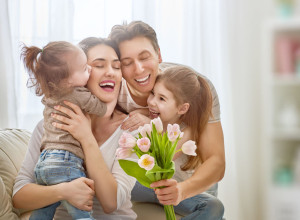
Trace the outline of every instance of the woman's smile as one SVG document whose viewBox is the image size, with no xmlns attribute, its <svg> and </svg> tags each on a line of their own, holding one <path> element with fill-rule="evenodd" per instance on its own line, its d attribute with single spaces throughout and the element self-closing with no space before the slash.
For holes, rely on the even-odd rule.
<svg viewBox="0 0 300 220">
<path fill-rule="evenodd" d="M 108 92 L 113 92 L 115 87 L 115 81 L 111 80 L 105 80 L 103 81 L 98 85 L 105 91 Z"/>
</svg>

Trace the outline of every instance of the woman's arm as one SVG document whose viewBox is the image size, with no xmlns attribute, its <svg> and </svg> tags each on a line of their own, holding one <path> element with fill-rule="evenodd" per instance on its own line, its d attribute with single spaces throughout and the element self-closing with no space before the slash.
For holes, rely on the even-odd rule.
<svg viewBox="0 0 300 220">
<path fill-rule="evenodd" d="M 202 134 L 200 139 L 199 146 L 197 146 L 201 148 L 201 156 L 203 163 L 197 168 L 192 176 L 183 182 L 177 183 L 177 181 L 172 179 L 159 181 L 152 184 L 151 183 L 151 187 L 167 186 L 166 188 L 160 189 L 156 189 L 155 191 L 160 202 L 165 205 L 177 205 L 183 200 L 190 197 L 194 196 L 203 192 L 209 188 L 214 184 L 222 179 L 224 175 L 225 169 L 225 161 L 224 144 L 222 127 L 220 122 L 216 122 L 214 123 L 209 123 L 206 128 Z"/>
<path fill-rule="evenodd" d="M 92 190 L 93 186 L 93 181 L 86 178 L 82 178 L 68 183 L 64 183 L 51 186 L 43 186 L 35 184 L 34 173 L 34 167 L 38 160 L 40 153 L 40 147 L 41 139 L 43 132 L 43 121 L 41 121 L 36 127 L 31 137 L 27 151 L 21 168 L 17 177 L 16 178 L 13 193 L 13 204 L 15 208 L 29 209 L 29 210 L 41 208 L 61 200 L 68 200 L 72 204 L 78 208 L 84 210 L 91 210 L 92 206 L 94 191 Z"/>
<path fill-rule="evenodd" d="M 117 182 L 105 163 L 103 156 L 100 150 L 97 142 L 92 132 L 91 127 L 91 121 L 89 116 L 86 117 L 78 106 L 73 104 L 69 102 L 65 102 L 65 104 L 71 107 L 73 111 L 69 109 L 62 106 L 57 106 L 55 109 L 64 113 L 70 117 L 70 118 L 55 114 L 51 116 L 65 124 L 56 123 L 52 124 L 56 127 L 67 131 L 71 133 L 73 137 L 77 139 L 81 143 L 84 153 L 86 166 L 89 177 L 94 181 L 95 185 L 95 189 L 96 195 L 105 213 L 111 213 L 117 209 Z"/>
<path fill-rule="evenodd" d="M 20 189 L 13 197 L 13 204 L 15 208 L 26 209 L 31 210 L 41 208 L 59 201 L 62 200 L 66 200 L 76 207 L 82 210 L 90 211 L 92 210 L 94 193 L 93 188 L 93 181 L 87 178 L 80 178 L 70 182 L 66 183 L 62 183 L 55 185 L 49 186 L 45 186 L 39 185 L 32 183 L 27 184 Z"/>
</svg>

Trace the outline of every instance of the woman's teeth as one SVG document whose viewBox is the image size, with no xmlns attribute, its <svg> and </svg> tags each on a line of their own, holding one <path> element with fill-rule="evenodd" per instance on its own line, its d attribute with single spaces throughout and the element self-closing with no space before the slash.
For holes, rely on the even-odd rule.
<svg viewBox="0 0 300 220">
<path fill-rule="evenodd" d="M 100 83 L 100 87 L 112 87 L 112 88 L 116 85 L 113 83 L 108 82 L 106 83 Z"/>
</svg>

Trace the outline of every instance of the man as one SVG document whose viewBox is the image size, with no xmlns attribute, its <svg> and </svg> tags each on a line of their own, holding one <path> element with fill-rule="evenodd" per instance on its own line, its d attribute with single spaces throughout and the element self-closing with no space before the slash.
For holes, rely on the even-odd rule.
<svg viewBox="0 0 300 220">
<path fill-rule="evenodd" d="M 204 131 L 201 135 L 198 146 L 201 150 L 201 155 L 202 163 L 194 170 L 193 174 L 187 175 L 185 179 L 177 181 L 173 179 L 156 182 L 154 187 L 166 186 L 167 191 L 160 190 L 156 193 L 160 203 L 168 199 L 167 205 L 175 205 L 175 211 L 192 219 L 197 219 L 201 216 L 207 219 L 222 219 L 224 208 L 221 202 L 207 194 L 203 193 L 223 178 L 225 170 L 225 158 L 223 133 L 220 118 L 220 108 L 217 94 L 211 82 L 203 76 L 209 84 L 212 92 L 213 102 L 212 117 Z M 133 110 L 147 108 L 147 99 L 154 86 L 156 77 L 162 69 L 168 66 L 179 64 L 162 63 L 162 59 L 155 31 L 146 23 L 139 21 L 134 21 L 129 24 L 117 25 L 113 27 L 110 34 L 110 38 L 118 43 L 120 54 L 121 66 L 123 77 L 122 86 L 118 101 L 119 105 L 128 112 L 131 112 L 129 119 L 125 121 L 122 127 L 123 129 L 136 128 L 150 121 Z M 140 191 L 141 186 L 138 182 L 132 192 L 132 198 L 141 201 L 149 201 L 147 190 L 152 190 L 150 193 L 154 193 L 153 190 L 145 188 Z M 202 206 L 206 206 L 205 210 Z"/>
</svg>

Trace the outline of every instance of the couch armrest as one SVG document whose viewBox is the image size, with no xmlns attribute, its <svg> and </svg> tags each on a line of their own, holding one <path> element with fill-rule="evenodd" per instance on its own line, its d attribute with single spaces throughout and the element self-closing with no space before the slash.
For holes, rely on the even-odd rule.
<svg viewBox="0 0 300 220">
<path fill-rule="evenodd" d="M 28 142 L 31 134 L 28 131 L 19 129 L 1 129 L 0 132 L 0 197 L 2 201 L 0 204 L 0 219 L 18 219 L 18 216 L 23 212 L 22 210 L 14 209 L 12 205 L 12 194 L 15 177 L 16 177 L 23 161 L 26 151 Z"/>
</svg>

